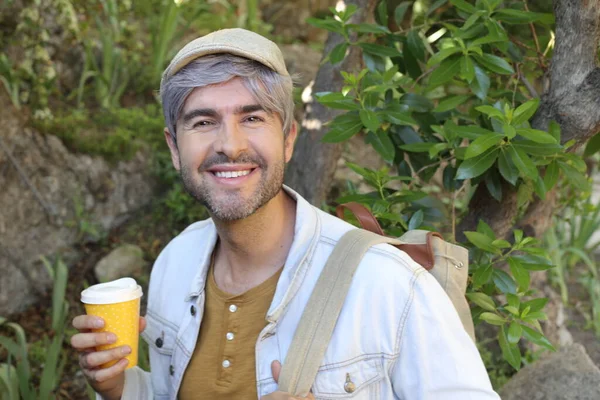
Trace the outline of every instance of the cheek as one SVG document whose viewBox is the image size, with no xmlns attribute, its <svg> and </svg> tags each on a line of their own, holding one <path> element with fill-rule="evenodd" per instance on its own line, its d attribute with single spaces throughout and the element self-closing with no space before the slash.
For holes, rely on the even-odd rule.
<svg viewBox="0 0 600 400">
<path fill-rule="evenodd" d="M 180 155 L 181 163 L 185 165 L 192 166 L 196 166 L 200 165 L 207 155 L 207 151 L 210 147 L 205 141 L 195 140 L 189 140 L 192 138 L 187 138 L 187 140 L 180 141 L 179 146 Z"/>
</svg>

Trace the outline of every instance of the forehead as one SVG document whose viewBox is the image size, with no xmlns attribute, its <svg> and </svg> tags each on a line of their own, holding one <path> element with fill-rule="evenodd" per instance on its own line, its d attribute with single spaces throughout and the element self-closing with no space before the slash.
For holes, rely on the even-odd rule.
<svg viewBox="0 0 600 400">
<path fill-rule="evenodd" d="M 184 113 L 190 110 L 200 108 L 210 108 L 222 113 L 233 112 L 235 109 L 246 105 L 259 103 L 258 101 L 243 83 L 241 78 L 235 78 L 223 83 L 197 88 L 192 91 L 185 101 L 183 108 Z"/>
</svg>

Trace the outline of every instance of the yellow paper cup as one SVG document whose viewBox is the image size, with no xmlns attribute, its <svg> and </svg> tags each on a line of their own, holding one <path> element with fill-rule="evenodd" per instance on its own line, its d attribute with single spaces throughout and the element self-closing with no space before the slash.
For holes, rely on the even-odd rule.
<svg viewBox="0 0 600 400">
<path fill-rule="evenodd" d="M 81 300 L 85 307 L 87 314 L 100 317 L 105 321 L 104 327 L 93 332 L 113 332 L 117 337 L 117 341 L 109 345 L 97 346 L 97 352 L 125 345 L 131 346 L 132 352 L 126 357 L 129 362 L 127 368 L 137 366 L 138 356 L 139 326 L 140 300 L 143 294 L 140 286 L 131 278 L 123 278 L 114 281 L 91 286 L 81 292 Z M 102 365 L 102 368 L 109 367 L 117 362 L 113 361 Z"/>
</svg>

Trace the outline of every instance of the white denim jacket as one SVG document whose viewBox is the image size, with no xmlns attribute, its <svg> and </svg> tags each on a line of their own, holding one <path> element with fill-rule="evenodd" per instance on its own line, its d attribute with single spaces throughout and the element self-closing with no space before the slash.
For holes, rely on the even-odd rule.
<svg viewBox="0 0 600 400">
<path fill-rule="evenodd" d="M 464 330 L 448 297 L 434 278 L 402 251 L 386 244 L 375 246 L 368 251 L 358 268 L 312 390 L 316 399 L 324 399 L 487 400 L 500 399 L 492 389 L 487 373 L 476 347 Z M 147 325 L 142 337 L 150 344 L 151 374 L 137 368 L 127 369 L 123 399 L 176 399 L 184 372 L 193 353 L 202 319 L 205 299 L 205 282 L 211 254 L 217 239 L 217 232 L 211 219 L 192 224 L 169 244 L 159 256 L 152 271 L 148 296 Z M 330 253 L 343 234 L 355 227 L 312 206 L 295 192 L 286 187 L 286 191 L 297 201 L 295 236 L 266 318 L 266 326 L 255 342 L 257 391 L 259 398 L 276 390 L 277 386 L 271 375 L 272 360 L 284 361 L 303 311 L 318 277 Z M 356 387 L 354 393 L 346 393 L 344 386 L 348 377 Z"/>
</svg>

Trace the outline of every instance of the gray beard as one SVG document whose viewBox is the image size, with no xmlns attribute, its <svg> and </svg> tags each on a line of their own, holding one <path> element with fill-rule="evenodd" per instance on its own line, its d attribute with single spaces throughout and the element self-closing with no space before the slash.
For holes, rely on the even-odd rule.
<svg viewBox="0 0 600 400">
<path fill-rule="evenodd" d="M 285 166 L 283 162 L 279 162 L 267 168 L 264 160 L 251 159 L 244 157 L 237 162 L 253 162 L 261 168 L 261 179 L 254 193 L 247 199 L 243 198 L 241 194 L 232 191 L 228 193 L 216 196 L 208 190 L 208 186 L 202 177 L 199 182 L 193 179 L 200 177 L 200 173 L 189 169 L 180 164 L 180 174 L 185 191 L 207 208 L 213 218 L 227 222 L 235 221 L 247 218 L 265 205 L 281 191 L 284 180 L 284 170 Z M 216 157 L 208 160 L 200 166 L 199 171 L 204 171 L 212 165 L 223 161 L 222 157 Z"/>
</svg>

